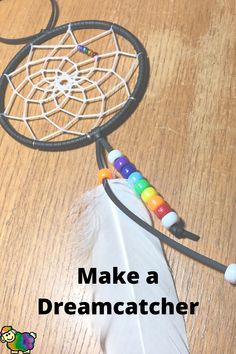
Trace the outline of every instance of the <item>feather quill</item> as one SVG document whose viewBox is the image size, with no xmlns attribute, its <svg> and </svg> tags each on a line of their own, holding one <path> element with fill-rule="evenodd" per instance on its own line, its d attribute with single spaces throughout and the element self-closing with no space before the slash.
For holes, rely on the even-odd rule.
<svg viewBox="0 0 236 354">
<path fill-rule="evenodd" d="M 118 267 L 120 271 L 136 271 L 140 276 L 139 284 L 96 284 L 92 290 L 92 301 L 108 301 L 113 304 L 117 302 L 133 302 L 138 303 L 143 299 L 149 303 L 159 301 L 164 297 L 176 305 L 178 301 L 173 280 L 165 259 L 161 245 L 158 239 L 154 237 L 126 216 L 123 212 L 118 209 L 105 193 L 102 185 L 85 194 L 85 196 L 73 208 L 72 214 L 78 216 L 79 208 L 81 213 L 73 227 L 80 236 L 79 248 L 85 257 L 90 259 L 89 266 L 96 267 L 98 271 L 109 271 L 112 275 L 113 267 Z M 99 338 L 104 353 L 109 354 L 180 354 L 189 353 L 184 321 L 182 315 L 154 315 L 150 314 L 144 315 L 115 315 L 97 315 L 92 317 L 92 321 Z M 110 186 L 122 203 L 142 219 L 151 224 L 150 216 L 146 208 L 141 201 L 128 186 L 126 181 L 119 179 L 111 181 Z M 145 280 L 149 271 L 157 271 L 159 278 L 159 284 L 148 284 Z"/>
</svg>

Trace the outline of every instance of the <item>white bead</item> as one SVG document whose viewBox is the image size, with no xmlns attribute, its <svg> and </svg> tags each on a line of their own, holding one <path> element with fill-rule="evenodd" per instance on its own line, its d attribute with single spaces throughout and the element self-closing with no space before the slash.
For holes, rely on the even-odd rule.
<svg viewBox="0 0 236 354">
<path fill-rule="evenodd" d="M 225 272 L 225 276 L 224 274 L 225 280 L 226 280 L 232 284 L 236 285 L 236 264 L 230 264 L 227 268 Z"/>
<path fill-rule="evenodd" d="M 168 229 L 169 228 L 175 224 L 179 221 L 179 218 L 177 214 L 173 211 L 170 212 L 164 216 L 161 220 L 161 222 L 164 227 Z"/>
<path fill-rule="evenodd" d="M 113 151 L 109 152 L 108 156 L 108 160 L 112 165 L 115 161 L 115 160 L 124 155 L 118 150 L 111 150 Z"/>
</svg>

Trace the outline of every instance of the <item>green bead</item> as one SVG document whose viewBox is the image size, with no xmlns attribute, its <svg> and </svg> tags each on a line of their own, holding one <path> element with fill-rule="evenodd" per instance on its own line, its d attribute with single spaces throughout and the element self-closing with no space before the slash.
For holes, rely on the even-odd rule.
<svg viewBox="0 0 236 354">
<path fill-rule="evenodd" d="M 144 190 L 148 187 L 150 187 L 150 183 L 145 179 L 142 179 L 138 181 L 134 186 L 134 188 L 137 194 L 138 193 L 140 196 Z"/>
</svg>

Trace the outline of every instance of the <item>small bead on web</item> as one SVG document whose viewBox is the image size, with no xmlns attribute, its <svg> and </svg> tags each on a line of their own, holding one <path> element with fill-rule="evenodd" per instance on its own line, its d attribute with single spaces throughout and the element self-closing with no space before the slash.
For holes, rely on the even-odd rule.
<svg viewBox="0 0 236 354">
<path fill-rule="evenodd" d="M 70 24 L 67 30 L 60 38 L 56 37 L 57 43 L 51 43 L 52 40 L 40 45 L 32 45 L 25 61 L 14 71 L 6 76 L 9 83 L 8 93 L 5 99 L 5 107 L 4 115 L 12 123 L 16 123 L 18 131 L 23 131 L 23 135 L 35 140 L 46 141 L 63 140 L 85 135 L 89 136 L 91 130 L 102 125 L 124 106 L 132 96 L 132 92 L 137 81 L 138 55 L 128 41 L 116 34 L 112 27 L 106 31 L 96 30 L 93 36 L 88 36 L 92 31 L 84 30 L 72 31 Z"/>
</svg>

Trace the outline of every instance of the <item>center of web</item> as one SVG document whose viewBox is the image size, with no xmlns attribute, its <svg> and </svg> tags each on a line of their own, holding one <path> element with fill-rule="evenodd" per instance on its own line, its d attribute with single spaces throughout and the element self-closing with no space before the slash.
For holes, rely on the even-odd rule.
<svg viewBox="0 0 236 354">
<path fill-rule="evenodd" d="M 60 92 L 71 91 L 75 84 L 75 79 L 74 77 L 70 75 L 65 72 L 63 73 L 59 73 L 56 77 L 54 83 L 54 89 L 57 93 L 58 91 Z"/>
</svg>

